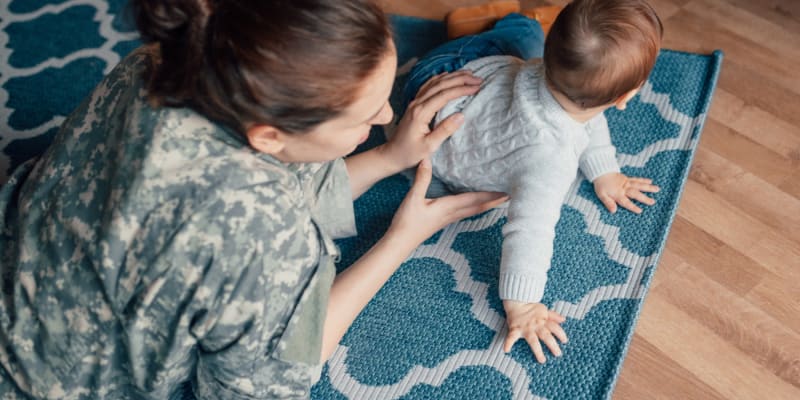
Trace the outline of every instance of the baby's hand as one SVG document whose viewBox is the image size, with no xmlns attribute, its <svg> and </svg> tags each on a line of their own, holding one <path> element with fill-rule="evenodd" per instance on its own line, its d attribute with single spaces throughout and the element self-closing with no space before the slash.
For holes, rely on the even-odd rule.
<svg viewBox="0 0 800 400">
<path fill-rule="evenodd" d="M 540 303 L 525 303 L 504 299 L 503 304 L 505 310 L 508 327 L 508 334 L 504 344 L 504 352 L 509 352 L 516 341 L 521 338 L 525 339 L 531 348 L 538 362 L 543 364 L 546 360 L 540 341 L 544 343 L 555 356 L 561 356 L 561 351 L 556 340 L 556 336 L 563 344 L 568 342 L 567 336 L 560 324 L 564 322 L 565 318 L 556 312 L 548 310 L 546 306 Z"/>
<path fill-rule="evenodd" d="M 642 209 L 633 203 L 631 199 L 636 200 L 644 204 L 649 205 L 655 204 L 655 200 L 642 193 L 645 192 L 656 193 L 661 189 L 657 186 L 652 184 L 652 180 L 644 178 L 628 177 L 620 173 L 615 172 L 602 175 L 595 179 L 593 183 L 596 194 L 605 207 L 612 213 L 617 212 L 617 204 L 637 214 L 641 213 Z"/>
</svg>

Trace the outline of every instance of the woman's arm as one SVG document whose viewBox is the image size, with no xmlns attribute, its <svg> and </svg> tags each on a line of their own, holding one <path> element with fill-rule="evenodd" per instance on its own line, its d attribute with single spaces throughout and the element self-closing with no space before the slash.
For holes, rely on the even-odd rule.
<svg viewBox="0 0 800 400">
<path fill-rule="evenodd" d="M 424 197 L 431 179 L 431 164 L 427 159 L 420 163 L 414 184 L 398 209 L 390 227 L 384 237 L 355 263 L 337 276 L 331 289 L 323 335 L 322 358 L 327 359 L 357 316 L 383 285 L 402 263 L 420 243 L 445 226 L 460 219 L 486 211 L 506 201 L 507 197 L 502 193 L 480 192 L 467 193 L 435 199 L 428 199 Z"/>
<path fill-rule="evenodd" d="M 392 138 L 386 143 L 373 149 L 345 158 L 350 179 L 353 198 L 357 198 L 378 181 L 415 165 L 438 149 L 442 142 L 452 135 L 462 123 L 463 116 L 457 113 L 450 116 L 432 130 L 429 125 L 436 113 L 450 101 L 460 97 L 476 93 L 480 87 L 481 80 L 466 70 L 453 73 L 437 75 L 422 86 L 416 98 L 409 105 Z"/>
<path fill-rule="evenodd" d="M 365 192 L 377 182 L 386 177 L 397 173 L 407 168 L 407 166 L 394 163 L 391 157 L 387 156 L 385 145 L 382 145 L 370 150 L 354 155 L 347 157 L 345 161 L 349 177 L 353 199 L 355 199 Z"/>
</svg>

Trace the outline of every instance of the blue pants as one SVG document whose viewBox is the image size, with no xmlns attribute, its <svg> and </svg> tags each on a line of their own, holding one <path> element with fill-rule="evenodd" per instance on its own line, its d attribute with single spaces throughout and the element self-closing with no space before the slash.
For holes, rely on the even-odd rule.
<svg viewBox="0 0 800 400">
<path fill-rule="evenodd" d="M 452 72 L 460 69 L 470 61 L 483 57 L 499 55 L 510 55 L 526 60 L 532 58 L 540 58 L 543 54 L 545 36 L 538 22 L 519 14 L 514 13 L 508 15 L 497 22 L 491 30 L 480 33 L 459 38 L 436 47 L 428 53 L 414 66 L 409 75 L 402 97 L 402 108 L 397 115 L 403 115 L 409 102 L 415 98 L 420 87 L 433 76 L 443 72 Z"/>
</svg>

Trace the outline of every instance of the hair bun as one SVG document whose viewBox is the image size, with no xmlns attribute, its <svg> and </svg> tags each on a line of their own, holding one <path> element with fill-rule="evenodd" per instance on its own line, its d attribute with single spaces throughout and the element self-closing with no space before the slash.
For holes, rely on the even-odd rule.
<svg viewBox="0 0 800 400">
<path fill-rule="evenodd" d="M 190 42 L 203 32 L 210 12 L 209 7 L 205 0 L 133 0 L 133 13 L 137 27 L 144 42 L 158 42 L 164 44 L 173 44 Z"/>
</svg>

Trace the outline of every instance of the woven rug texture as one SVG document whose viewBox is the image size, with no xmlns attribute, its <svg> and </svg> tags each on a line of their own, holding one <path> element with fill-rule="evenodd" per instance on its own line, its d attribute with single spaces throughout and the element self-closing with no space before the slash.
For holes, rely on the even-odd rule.
<svg viewBox="0 0 800 400">
<path fill-rule="evenodd" d="M 607 110 L 606 115 L 623 174 L 652 178 L 662 190 L 653 196 L 658 202 L 638 216 L 623 209 L 611 215 L 596 198 L 591 184 L 578 174 L 565 200 L 556 230 L 554 253 L 543 302 L 568 317 L 563 326 L 570 338 L 562 348 L 564 355 L 556 359 L 546 350 L 547 364 L 538 365 L 525 341 L 519 341 L 507 355 L 501 350 L 506 331 L 504 313 L 498 294 L 498 277 L 505 209 L 496 209 L 449 226 L 419 247 L 362 312 L 324 368 L 322 378 L 312 391 L 313 399 L 609 399 L 624 359 L 641 307 L 668 233 L 713 94 L 722 60 L 721 52 L 704 55 L 662 50 L 652 75 L 625 111 Z M 389 225 L 392 215 L 410 186 L 411 172 L 385 179 L 355 202 L 359 237 L 338 241 L 344 254 L 339 268 L 344 268 L 369 249 Z M 446 38 L 443 23 L 408 17 L 393 17 L 400 66 L 394 92 L 398 94 L 414 62 Z M 365 146 L 375 146 L 383 136 L 377 132 Z M 396 95 L 392 99 L 396 110 L 400 99 Z"/>
</svg>

